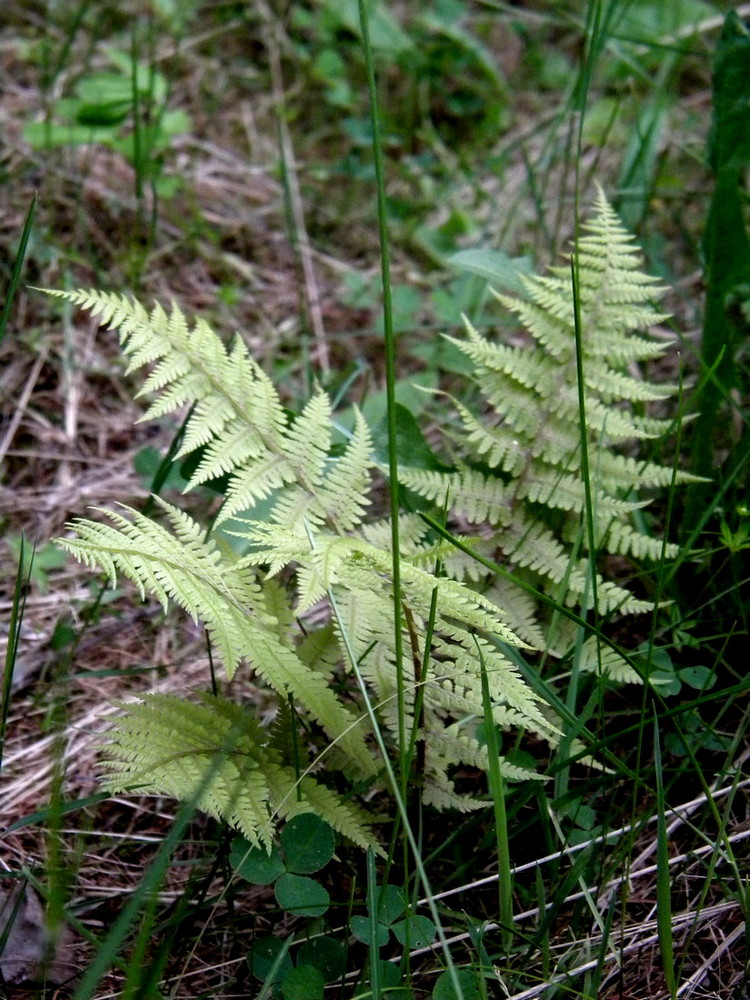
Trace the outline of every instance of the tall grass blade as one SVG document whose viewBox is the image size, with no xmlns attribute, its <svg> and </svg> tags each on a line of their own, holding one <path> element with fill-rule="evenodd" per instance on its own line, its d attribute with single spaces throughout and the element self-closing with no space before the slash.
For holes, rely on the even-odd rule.
<svg viewBox="0 0 750 1000">
<path fill-rule="evenodd" d="M 477 642 L 477 651 L 480 658 L 483 708 L 485 727 L 485 734 L 488 757 L 488 782 L 493 805 L 496 845 L 497 849 L 499 921 L 501 928 L 502 943 L 506 953 L 510 953 L 513 937 L 513 882 L 505 801 L 505 791 L 503 778 L 500 766 L 500 752 L 494 719 L 486 666 L 481 648 Z"/>
<path fill-rule="evenodd" d="M 26 600 L 26 591 L 32 569 L 34 556 L 33 551 L 27 569 L 25 565 L 25 541 L 22 535 L 9 621 L 2 690 L 2 703 L 0 707 L 0 774 L 2 770 L 4 748 L 11 697 L 13 675 L 16 661 Z"/>
<path fill-rule="evenodd" d="M 709 163 L 716 179 L 702 243 L 705 265 L 706 300 L 702 341 L 702 364 L 707 371 L 715 371 L 714 377 L 705 381 L 697 400 L 698 416 L 693 436 L 692 471 L 700 476 L 711 476 L 715 462 L 717 416 L 722 404 L 737 385 L 736 355 L 745 323 L 737 300 L 743 295 L 740 287 L 750 281 L 750 244 L 745 219 L 744 173 L 750 162 L 750 33 L 735 11 L 727 15 L 717 47 L 713 67 L 713 123 L 708 152 Z M 705 484 L 695 484 L 690 487 L 684 525 L 688 534 L 698 522 L 715 487 Z"/>
<path fill-rule="evenodd" d="M 395 345 L 390 270 L 390 255 L 380 118 L 374 67 L 373 51 L 370 41 L 368 10 L 365 0 L 359 0 L 359 14 L 368 85 L 372 131 L 372 147 L 375 169 L 383 299 L 383 310 L 386 394 L 386 417 L 388 433 L 388 459 L 392 557 L 392 577 L 394 600 L 394 651 L 396 670 L 399 725 L 399 767 L 402 793 L 405 797 L 408 784 L 408 770 L 407 761 L 408 743 L 406 733 L 404 693 L 404 655 L 403 646 L 399 524 L 400 503 L 398 477 Z"/>
<path fill-rule="evenodd" d="M 378 916 L 380 901 L 377 883 L 377 876 L 374 851 L 367 849 L 367 889 L 370 947 L 370 980 L 372 1000 L 380 1000 L 381 992 L 378 935 Z"/>
<path fill-rule="evenodd" d="M 0 315 L 0 344 L 3 339 L 20 278 L 31 232 L 36 208 L 36 192 L 32 197 L 26 216 L 17 252 L 14 261 L 4 303 Z"/>
<path fill-rule="evenodd" d="M 664 788 L 658 716 L 654 712 L 654 761 L 657 799 L 656 803 L 657 813 L 657 929 L 665 978 L 670 997 L 674 1000 L 677 995 L 672 928 L 671 884 L 669 865 L 669 854 L 665 795 Z"/>
</svg>

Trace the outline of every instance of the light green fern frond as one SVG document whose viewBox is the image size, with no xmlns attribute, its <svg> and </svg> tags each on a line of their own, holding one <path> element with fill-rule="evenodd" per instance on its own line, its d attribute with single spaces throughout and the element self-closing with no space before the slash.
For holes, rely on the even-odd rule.
<svg viewBox="0 0 750 1000">
<path fill-rule="evenodd" d="M 151 694 L 141 702 L 124 705 L 124 711 L 106 748 L 105 787 L 114 792 L 134 791 L 173 796 L 237 827 L 250 842 L 270 850 L 278 818 L 314 811 L 351 840 L 363 847 L 378 846 L 369 830 L 365 814 L 308 775 L 299 782 L 293 762 L 283 756 L 248 710 L 225 699 L 204 695 L 198 704 L 181 698 Z"/>
<path fill-rule="evenodd" d="M 462 430 L 453 437 L 453 453 L 460 466 L 451 472 L 403 467 L 399 473 L 400 482 L 436 506 L 448 501 L 457 531 L 475 531 L 473 549 L 519 573 L 521 579 L 571 608 L 591 599 L 585 519 L 587 496 L 582 474 L 575 310 L 570 268 L 560 266 L 541 276 L 522 277 L 526 298 L 497 295 L 501 304 L 521 321 L 531 340 L 526 346 L 512 346 L 483 337 L 465 317 L 466 338 L 448 338 L 472 362 L 474 379 L 485 404 L 481 413 L 455 400 Z M 640 332 L 666 319 L 653 303 L 665 290 L 659 281 L 643 272 L 640 252 L 600 190 L 575 250 L 586 419 L 594 538 L 601 552 L 640 560 L 674 556 L 676 548 L 648 535 L 631 515 L 648 502 L 639 490 L 691 481 L 691 476 L 653 462 L 641 462 L 614 449 L 659 436 L 670 430 L 670 421 L 644 412 L 647 405 L 667 400 L 677 392 L 674 386 L 651 384 L 638 366 L 663 354 L 667 345 Z M 642 613 L 652 606 L 620 585 L 597 576 L 596 593 L 600 615 Z M 546 615 L 538 622 L 531 620 L 528 600 L 502 602 L 510 587 L 504 582 L 491 590 L 519 635 L 538 637 Z M 446 568 L 462 577 L 473 578 L 466 557 L 446 558 Z"/>
<path fill-rule="evenodd" d="M 297 699 L 334 740 L 338 740 L 350 755 L 353 767 L 363 775 L 373 774 L 376 766 L 365 744 L 365 728 L 336 697 L 323 676 L 301 662 L 293 646 L 280 638 L 277 621 L 268 611 L 268 602 L 257 579 L 244 563 L 221 551 L 211 539 L 203 540 L 200 526 L 178 510 L 159 500 L 177 529 L 176 535 L 132 510 L 129 518 L 113 512 L 107 512 L 115 527 L 81 519 L 72 523 L 77 537 L 60 539 L 60 545 L 89 565 L 103 568 L 114 584 L 118 571 L 136 584 L 142 595 L 153 594 L 166 606 L 171 598 L 195 619 L 203 621 L 231 678 L 242 659 L 249 663 L 283 699 L 290 695 Z"/>
</svg>

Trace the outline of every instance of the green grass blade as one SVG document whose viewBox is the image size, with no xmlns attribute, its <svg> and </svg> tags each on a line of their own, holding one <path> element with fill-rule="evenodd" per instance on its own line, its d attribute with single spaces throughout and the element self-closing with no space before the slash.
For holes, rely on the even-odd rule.
<svg viewBox="0 0 750 1000">
<path fill-rule="evenodd" d="M 368 12 L 365 0 L 359 0 L 359 13 L 368 84 L 372 130 L 372 141 L 377 193 L 377 208 L 381 261 L 381 273 L 383 297 L 384 348 L 386 388 L 386 416 L 388 432 L 388 458 L 394 606 L 394 652 L 396 668 L 399 724 L 399 763 L 402 794 L 406 793 L 408 782 L 407 749 L 404 694 L 404 654 L 403 647 L 399 523 L 400 503 L 398 478 L 395 346 L 390 271 L 390 256 L 383 160 L 383 151 L 372 47 L 370 41 Z"/>
<path fill-rule="evenodd" d="M 657 799 L 656 803 L 657 813 L 657 929 L 665 978 L 670 997 L 674 1000 L 677 995 L 672 928 L 672 916 L 668 837 L 660 739 L 658 716 L 654 713 L 654 761 Z"/>
<path fill-rule="evenodd" d="M 702 337 L 702 362 L 707 370 L 715 370 L 715 377 L 705 382 L 697 401 L 698 415 L 693 437 L 692 472 L 708 477 L 714 469 L 718 412 L 737 385 L 738 374 L 735 355 L 740 347 L 744 326 L 739 310 L 728 308 L 728 304 L 742 294 L 742 288 L 750 276 L 750 245 L 745 218 L 743 174 L 750 160 L 750 142 L 747 137 L 750 121 L 750 33 L 735 11 L 727 15 L 716 51 L 713 68 L 713 125 L 708 153 L 715 181 L 703 239 L 707 292 Z M 690 487 L 685 523 L 687 533 L 697 524 L 715 488 L 708 484 L 695 484 Z"/>
<path fill-rule="evenodd" d="M 486 667 L 481 648 L 477 642 L 477 652 L 480 658 L 483 709 L 488 757 L 488 782 L 493 805 L 497 851 L 499 920 L 501 927 L 502 942 L 506 953 L 510 953 L 513 937 L 513 884 L 507 818 L 505 804 L 505 790 L 503 777 L 500 766 L 500 752 L 494 718 Z"/>
<path fill-rule="evenodd" d="M 27 569 L 25 569 L 25 541 L 21 535 L 19 559 L 16 574 L 10 615 L 4 668 L 2 692 L 2 703 L 0 707 L 0 774 L 2 770 L 4 748 L 11 697 L 12 683 L 26 600 L 26 591 L 33 565 L 33 552 Z"/>
<path fill-rule="evenodd" d="M 36 208 L 36 192 L 32 197 L 26 216 L 17 253 L 13 265 L 4 304 L 0 313 L 0 344 L 3 339 L 20 278 L 31 232 Z"/>
<path fill-rule="evenodd" d="M 374 851 L 367 849 L 367 889 L 370 947 L 370 983 L 372 1000 L 380 1000 L 381 993 L 378 936 L 378 922 L 377 918 L 380 900 L 377 883 L 377 876 Z"/>
</svg>

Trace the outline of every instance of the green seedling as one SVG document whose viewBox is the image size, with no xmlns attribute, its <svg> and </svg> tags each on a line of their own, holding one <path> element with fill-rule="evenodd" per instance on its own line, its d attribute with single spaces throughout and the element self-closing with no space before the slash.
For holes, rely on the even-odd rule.
<svg viewBox="0 0 750 1000">
<path fill-rule="evenodd" d="M 375 889 L 376 910 L 365 915 L 352 916 L 350 923 L 351 931 L 359 941 L 379 951 L 389 943 L 391 933 L 405 950 L 429 947 L 434 942 L 437 932 L 436 924 L 428 917 L 410 912 L 410 908 L 402 889 L 397 885 L 387 884 Z M 377 992 L 375 982 L 381 988 L 389 990 L 399 987 L 402 977 L 399 965 L 384 960 L 375 953 L 370 956 L 374 996 Z"/>
<path fill-rule="evenodd" d="M 153 68 L 142 63 L 133 63 L 128 56 L 116 49 L 107 49 L 107 55 L 114 67 L 112 71 L 94 73 L 77 82 L 74 97 L 60 98 L 53 106 L 51 119 L 26 124 L 23 137 L 36 149 L 49 149 L 53 147 L 97 143 L 116 150 L 135 168 L 137 187 L 141 192 L 145 184 L 153 185 L 160 196 L 169 197 L 178 191 L 179 180 L 162 176 L 165 157 L 175 137 L 191 129 L 190 117 L 182 109 L 168 109 L 168 85 L 165 77 Z"/>
<path fill-rule="evenodd" d="M 432 994 L 432 1000 L 484 1000 L 484 995 L 480 978 L 475 972 L 467 969 L 458 969 L 454 978 L 448 971 L 442 972 L 436 981 Z"/>
</svg>

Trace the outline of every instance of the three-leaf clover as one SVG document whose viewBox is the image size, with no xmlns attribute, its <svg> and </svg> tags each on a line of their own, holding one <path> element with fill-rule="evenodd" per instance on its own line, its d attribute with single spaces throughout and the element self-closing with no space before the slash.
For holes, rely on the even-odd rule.
<svg viewBox="0 0 750 1000">
<path fill-rule="evenodd" d="M 253 884 L 274 886 L 275 897 L 280 909 L 298 916 L 319 917 L 329 908 L 330 898 L 326 887 L 309 876 L 323 868 L 333 857 L 335 840 L 332 828 L 316 814 L 306 813 L 290 819 L 281 835 L 279 847 L 274 846 L 269 854 L 241 837 L 236 837 L 231 847 L 230 862 L 237 875 Z M 248 953 L 247 960 L 253 975 L 260 980 L 279 987 L 285 1000 L 322 1000 L 325 985 L 339 978 L 344 968 L 344 954 L 342 946 L 329 938 L 311 938 L 299 948 L 296 966 L 289 953 L 291 941 L 269 936 L 258 939 Z"/>
</svg>

